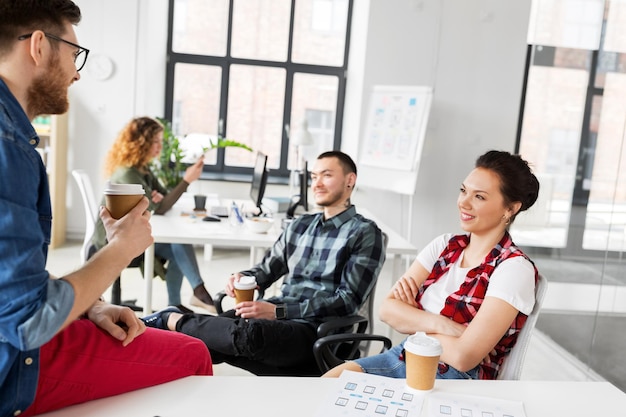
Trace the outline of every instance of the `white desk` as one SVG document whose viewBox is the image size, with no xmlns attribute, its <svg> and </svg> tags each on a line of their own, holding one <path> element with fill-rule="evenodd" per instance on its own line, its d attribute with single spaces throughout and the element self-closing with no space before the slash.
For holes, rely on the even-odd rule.
<svg viewBox="0 0 626 417">
<path fill-rule="evenodd" d="M 270 248 L 281 233 L 280 217 L 275 223 L 273 228 L 268 232 L 263 234 L 252 233 L 243 226 L 232 226 L 227 218 L 219 222 L 205 222 L 200 219 L 180 215 L 184 212 L 192 212 L 194 203 L 192 196 L 185 193 L 168 213 L 164 215 L 153 215 L 151 219 L 152 231 L 155 242 L 166 243 L 206 244 L 236 247 L 249 247 L 251 251 L 251 266 L 256 262 L 256 248 Z M 366 217 L 375 221 L 381 230 L 388 235 L 387 258 L 393 262 L 393 278 L 397 278 L 402 272 L 401 258 L 405 255 L 416 256 L 417 248 L 400 235 L 376 219 L 366 210 L 357 207 L 357 211 Z M 154 274 L 154 244 L 145 251 L 144 286 L 145 293 L 144 310 L 144 315 L 150 314 L 152 310 L 152 278 Z"/>
<path fill-rule="evenodd" d="M 215 416 L 271 416 L 276 417 L 287 416 L 312 417 L 335 385 L 336 379 L 284 377 L 224 376 L 202 377 L 196 376 L 141 390 L 77 405 L 42 415 L 48 417 L 110 417 L 123 416 L 146 417 Z M 483 381 L 437 380 L 435 390 L 461 394 L 483 396 L 523 402 L 527 417 L 556 417 L 623 416 L 626 410 L 626 395 L 609 382 Z M 428 408 L 424 405 L 421 416 L 426 417 Z"/>
</svg>

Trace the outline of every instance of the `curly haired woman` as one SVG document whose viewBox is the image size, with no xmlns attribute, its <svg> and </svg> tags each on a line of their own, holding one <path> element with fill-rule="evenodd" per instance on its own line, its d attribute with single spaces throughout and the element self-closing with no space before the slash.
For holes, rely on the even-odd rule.
<svg viewBox="0 0 626 417">
<path fill-rule="evenodd" d="M 198 179 L 202 171 L 203 163 L 202 157 L 185 171 L 182 181 L 171 190 L 167 190 L 148 166 L 152 160 L 159 157 L 162 149 L 164 128 L 160 122 L 150 117 L 139 117 L 133 119 L 122 129 L 108 153 L 105 164 L 105 173 L 112 183 L 141 184 L 150 202 L 150 209 L 156 214 L 165 214 L 187 189 L 190 183 Z M 155 243 L 155 255 L 169 261 L 165 275 L 169 305 L 181 305 L 180 293 L 183 276 L 187 278 L 193 289 L 193 294 L 190 303 L 203 308 L 212 313 L 216 312 L 212 298 L 206 289 L 199 270 L 193 245 L 188 244 Z M 106 236 L 101 220 L 97 221 L 95 236 L 92 240 L 94 245 L 98 250 L 106 244 Z"/>
</svg>

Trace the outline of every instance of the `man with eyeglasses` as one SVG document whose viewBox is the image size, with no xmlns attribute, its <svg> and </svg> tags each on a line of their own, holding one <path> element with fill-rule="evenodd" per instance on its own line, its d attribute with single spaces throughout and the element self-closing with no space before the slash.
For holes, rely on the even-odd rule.
<svg viewBox="0 0 626 417">
<path fill-rule="evenodd" d="M 108 396 L 161 383 L 191 375 L 211 375 L 213 366 L 207 348 L 201 341 L 188 336 L 146 328 L 130 309 L 105 303 L 98 298 L 129 263 L 153 241 L 149 225 L 148 200 L 144 198 L 130 213 L 119 220 L 112 219 L 107 210 L 102 208 L 100 215 L 106 228 L 109 244 L 95 255 L 83 268 L 57 279 L 46 271 L 47 250 L 50 239 L 52 216 L 46 170 L 36 149 L 39 139 L 30 121 L 40 114 L 60 114 L 68 111 L 68 87 L 77 80 L 90 51 L 78 45 L 73 26 L 81 20 L 81 10 L 70 0 L 0 0 L 0 416 L 30 416 L 92 399 Z"/>
<path fill-rule="evenodd" d="M 61 38 L 49 33 L 43 32 L 46 37 L 54 40 L 62 42 L 72 47 L 76 48 L 74 55 L 74 62 L 76 67 L 76 71 L 79 73 L 85 64 L 90 50 L 79 45 Z M 17 38 L 19 40 L 23 40 L 28 39 L 32 37 L 33 33 L 22 35 Z"/>
</svg>

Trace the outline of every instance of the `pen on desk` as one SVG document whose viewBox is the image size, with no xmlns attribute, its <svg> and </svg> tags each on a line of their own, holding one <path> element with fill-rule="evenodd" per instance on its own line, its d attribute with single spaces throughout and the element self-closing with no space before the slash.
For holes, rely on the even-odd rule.
<svg viewBox="0 0 626 417">
<path fill-rule="evenodd" d="M 234 200 L 232 203 L 232 210 L 234 211 L 237 221 L 241 224 L 243 223 L 243 219 L 239 208 L 235 202 Z"/>
</svg>

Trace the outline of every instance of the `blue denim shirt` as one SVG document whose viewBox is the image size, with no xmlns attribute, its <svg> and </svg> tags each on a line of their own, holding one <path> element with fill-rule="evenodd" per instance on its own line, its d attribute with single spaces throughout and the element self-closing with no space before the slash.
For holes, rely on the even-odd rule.
<svg viewBox="0 0 626 417">
<path fill-rule="evenodd" d="M 51 279 L 45 268 L 52 221 L 50 198 L 46 169 L 36 149 L 39 139 L 27 116 L 2 79 L 0 79 L 0 417 L 13 416 L 16 412 L 25 410 L 34 400 L 39 371 L 39 347 L 49 341 L 58 331 L 70 312 L 74 299 L 73 287 L 64 280 Z"/>
</svg>

